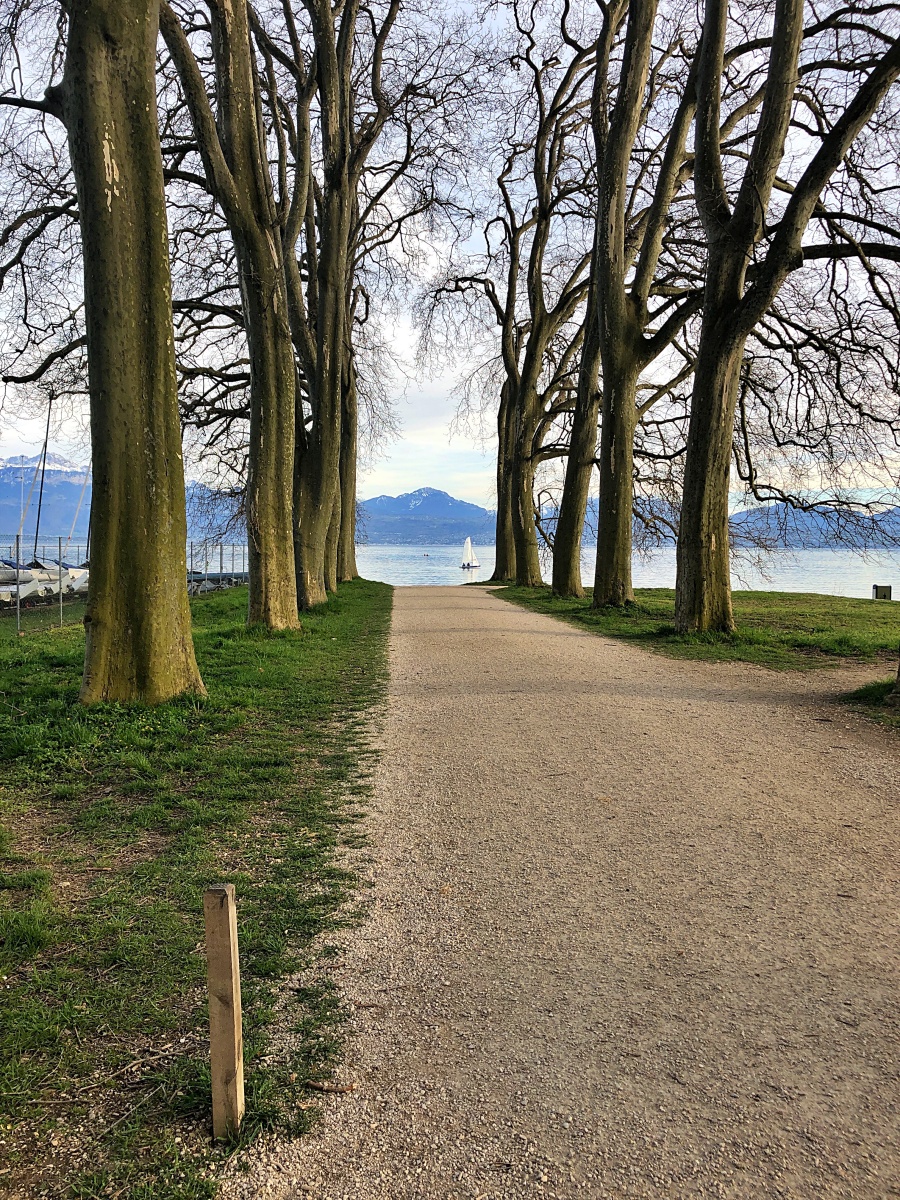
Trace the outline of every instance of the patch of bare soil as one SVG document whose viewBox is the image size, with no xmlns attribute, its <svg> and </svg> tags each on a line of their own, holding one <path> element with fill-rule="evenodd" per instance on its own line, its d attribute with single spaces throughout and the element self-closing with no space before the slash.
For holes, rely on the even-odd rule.
<svg viewBox="0 0 900 1200">
<path fill-rule="evenodd" d="M 900 758 L 897 738 L 836 705 L 837 694 L 865 681 L 866 670 L 782 674 L 738 664 L 691 663 L 652 655 L 506 604 L 480 589 L 398 589 L 395 596 L 390 703 L 373 809 L 368 919 L 347 940 L 333 973 L 354 1015 L 348 1054 L 335 1082 L 354 1090 L 321 1096 L 324 1120 L 305 1140 L 270 1139 L 235 1162 L 221 1189 L 222 1200 L 304 1197 L 338 1200 L 577 1197 L 861 1198 L 900 1196 L 900 970 L 898 966 Z"/>
</svg>

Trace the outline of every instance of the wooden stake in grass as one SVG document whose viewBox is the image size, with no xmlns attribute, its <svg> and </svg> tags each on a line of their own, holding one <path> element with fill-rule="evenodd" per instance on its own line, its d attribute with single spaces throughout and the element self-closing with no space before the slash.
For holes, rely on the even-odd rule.
<svg viewBox="0 0 900 1200">
<path fill-rule="evenodd" d="M 204 909 L 208 965 L 213 1131 L 215 1140 L 223 1140 L 236 1135 L 245 1110 L 244 1092 L 240 982 L 235 896 L 235 890 L 232 883 L 212 886 L 204 892 Z"/>
</svg>

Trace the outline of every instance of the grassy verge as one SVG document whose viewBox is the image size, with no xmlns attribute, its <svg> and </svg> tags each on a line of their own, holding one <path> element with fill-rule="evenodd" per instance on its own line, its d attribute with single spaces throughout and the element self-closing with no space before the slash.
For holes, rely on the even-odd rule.
<svg viewBox="0 0 900 1200">
<path fill-rule="evenodd" d="M 4 1195 L 185 1199 L 211 1196 L 226 1151 L 210 1146 L 201 892 L 210 881 L 233 881 L 238 894 L 244 1000 L 248 1109 L 243 1138 L 274 1125 L 302 1130 L 314 1116 L 314 1095 L 305 1085 L 328 1075 L 340 1040 L 338 1007 L 315 965 L 328 950 L 326 932 L 345 920 L 354 879 L 337 861 L 336 850 L 357 840 L 358 797 L 366 790 L 365 721 L 384 690 L 391 589 L 358 580 L 305 620 L 302 634 L 267 635 L 245 630 L 246 590 L 238 589 L 194 601 L 195 640 L 209 699 L 177 701 L 154 709 L 114 705 L 80 711 L 75 703 L 83 649 L 81 631 L 67 628 L 0 643 L 0 757 L 2 761 L 0 902 L 0 1190 Z M 278 1013 L 296 1032 L 287 1051 L 272 1042 L 276 1005 L 283 1006 L 283 977 L 304 970 L 303 985 L 290 988 L 291 1011 Z"/>
<path fill-rule="evenodd" d="M 674 625 L 674 591 L 669 589 L 644 589 L 636 591 L 636 603 L 623 609 L 607 608 L 592 611 L 590 594 L 581 599 L 561 599 L 552 595 L 549 588 L 527 589 L 508 586 L 497 590 L 498 595 L 524 607 L 552 615 L 609 637 L 622 639 L 675 657 L 719 661 L 742 661 L 779 669 L 803 669 L 832 665 L 844 659 L 896 661 L 900 632 L 900 604 L 813 594 L 737 591 L 733 595 L 737 632 L 732 635 L 713 634 L 677 635 Z"/>
<path fill-rule="evenodd" d="M 895 703 L 887 704 L 888 694 L 892 692 L 896 683 L 896 674 L 886 679 L 873 682 L 844 695 L 842 699 L 854 709 L 888 727 L 900 731 L 900 707 Z"/>
<path fill-rule="evenodd" d="M 22 632 L 29 633 L 60 627 L 60 612 L 58 600 L 22 605 L 20 619 Z M 82 623 L 86 608 L 85 599 L 78 597 L 65 597 L 63 605 L 63 625 L 75 625 Z M 0 643 L 15 640 L 17 632 L 15 606 L 0 609 Z"/>
</svg>

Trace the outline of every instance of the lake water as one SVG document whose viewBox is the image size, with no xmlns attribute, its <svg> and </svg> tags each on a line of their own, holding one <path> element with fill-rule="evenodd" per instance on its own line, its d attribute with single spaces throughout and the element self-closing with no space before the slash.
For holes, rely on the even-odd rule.
<svg viewBox="0 0 900 1200">
<path fill-rule="evenodd" d="M 807 592 L 869 598 L 875 583 L 892 585 L 894 598 L 900 601 L 900 551 L 884 552 L 864 557 L 845 550 L 809 549 L 780 552 L 769 557 L 765 574 L 739 562 L 733 572 L 732 585 L 737 589 Z M 488 580 L 493 571 L 495 547 L 476 547 L 481 567 L 474 570 L 461 570 L 461 546 L 410 546 L 364 545 L 357 548 L 358 567 L 362 576 L 399 586 L 431 586 L 459 584 Z M 675 587 L 675 549 L 666 547 L 648 560 L 634 558 L 634 583 L 636 587 Z M 582 556 L 582 576 L 585 584 L 592 584 L 595 554 L 591 549 Z"/>
</svg>

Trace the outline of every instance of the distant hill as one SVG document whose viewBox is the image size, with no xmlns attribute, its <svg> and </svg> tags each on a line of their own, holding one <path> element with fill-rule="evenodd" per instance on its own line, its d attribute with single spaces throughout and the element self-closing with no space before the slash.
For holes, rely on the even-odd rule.
<svg viewBox="0 0 900 1200">
<path fill-rule="evenodd" d="M 40 522 L 40 534 L 52 539 L 60 535 L 67 537 L 78 514 L 74 537 L 82 540 L 86 538 L 89 520 L 91 487 L 88 479 L 80 509 L 79 502 L 84 484 L 86 467 L 69 461 L 58 455 L 48 453 L 45 472 Z M 0 460 L 0 535 L 7 540 L 15 535 L 19 527 L 22 507 L 28 505 L 23 532 L 23 539 L 34 538 L 40 491 L 40 455 Z"/>
<path fill-rule="evenodd" d="M 460 545 L 470 536 L 477 547 L 494 544 L 495 513 L 442 491 L 427 487 L 397 496 L 380 495 L 359 503 L 359 541 L 374 544 L 427 545 Z M 763 539 L 771 544 L 792 549 L 835 546 L 865 548 L 900 544 L 900 505 L 870 518 L 851 513 L 800 512 L 780 502 L 732 513 L 731 528 L 735 545 L 746 545 Z M 91 497 L 90 479 L 85 483 L 85 467 L 54 454 L 47 454 L 40 527 L 40 538 L 67 537 L 77 514 L 74 538 L 82 541 L 87 537 Z M 26 545 L 34 538 L 40 483 L 39 456 L 0 460 L 0 549 L 16 535 L 23 503 L 28 507 L 22 535 Z M 206 538 L 241 542 L 245 536 L 240 519 L 235 520 L 238 499 L 195 481 L 187 485 L 188 537 L 197 541 Z M 596 499 L 590 499 L 585 544 L 594 542 L 597 519 Z M 548 507 L 544 513 L 551 525 L 553 514 Z M 677 520 L 677 515 L 667 510 L 666 515 Z"/>
<path fill-rule="evenodd" d="M 477 546 L 494 542 L 494 513 L 433 488 L 424 488 L 395 497 L 380 495 L 360 504 L 360 539 L 375 544 L 461 544 L 470 536 Z M 41 507 L 40 538 L 51 540 L 60 535 L 67 537 L 78 512 L 73 538 L 83 541 L 87 537 L 91 498 L 91 481 L 84 487 L 86 466 L 73 463 L 58 455 L 48 454 Z M 0 460 L 0 542 L 12 540 L 18 528 L 23 504 L 27 509 L 22 536 L 26 545 L 34 538 L 40 485 L 39 456 Z M 236 499 L 193 481 L 187 487 L 188 537 L 199 541 L 205 537 L 241 541 L 245 537 L 240 521 L 235 522 Z M 221 534 L 230 525 L 234 532 Z"/>
<path fill-rule="evenodd" d="M 495 529 L 495 514 L 489 510 L 455 498 L 443 491 L 431 488 L 423 488 L 394 497 L 381 495 L 360 503 L 359 538 L 371 544 L 437 545 L 461 543 L 470 536 L 477 545 L 493 544 Z"/>
<path fill-rule="evenodd" d="M 50 542 L 60 536 L 67 538 L 75 520 L 73 540 L 84 542 L 88 533 L 92 489 L 90 477 L 85 487 L 85 467 L 48 452 L 41 507 L 39 539 Z M 0 551 L 6 542 L 6 552 L 19 527 L 22 508 L 27 508 L 23 531 L 23 543 L 27 546 L 34 540 L 40 492 L 40 455 L 0 460 Z M 245 535 L 240 522 L 234 523 L 235 500 L 226 494 L 214 491 L 202 483 L 190 482 L 186 489 L 188 537 L 197 540 L 207 537 L 218 538 L 230 522 L 238 530 L 227 537 L 241 542 Z"/>
<path fill-rule="evenodd" d="M 796 549 L 818 549 L 832 547 L 850 549 L 873 549 L 900 545 L 900 507 L 893 507 L 871 516 L 852 510 L 829 512 L 824 510 L 800 511 L 780 501 L 755 508 L 733 512 L 730 518 L 730 532 L 733 545 L 739 547 L 765 542 L 775 548 Z M 583 543 L 591 545 L 595 544 L 598 519 L 598 505 L 595 497 L 589 500 Z M 660 505 L 660 515 L 677 526 L 678 512 L 667 505 Z M 553 512 L 548 507 L 544 513 L 552 522 Z M 651 507 L 645 499 L 644 509 Z M 638 532 L 637 520 L 634 529 Z"/>
<path fill-rule="evenodd" d="M 762 539 L 790 549 L 839 547 L 866 549 L 900 545 L 900 507 L 893 507 L 872 516 L 852 510 L 832 512 L 826 510 L 800 511 L 780 502 L 733 513 L 730 521 L 732 536 L 736 544 Z"/>
</svg>

